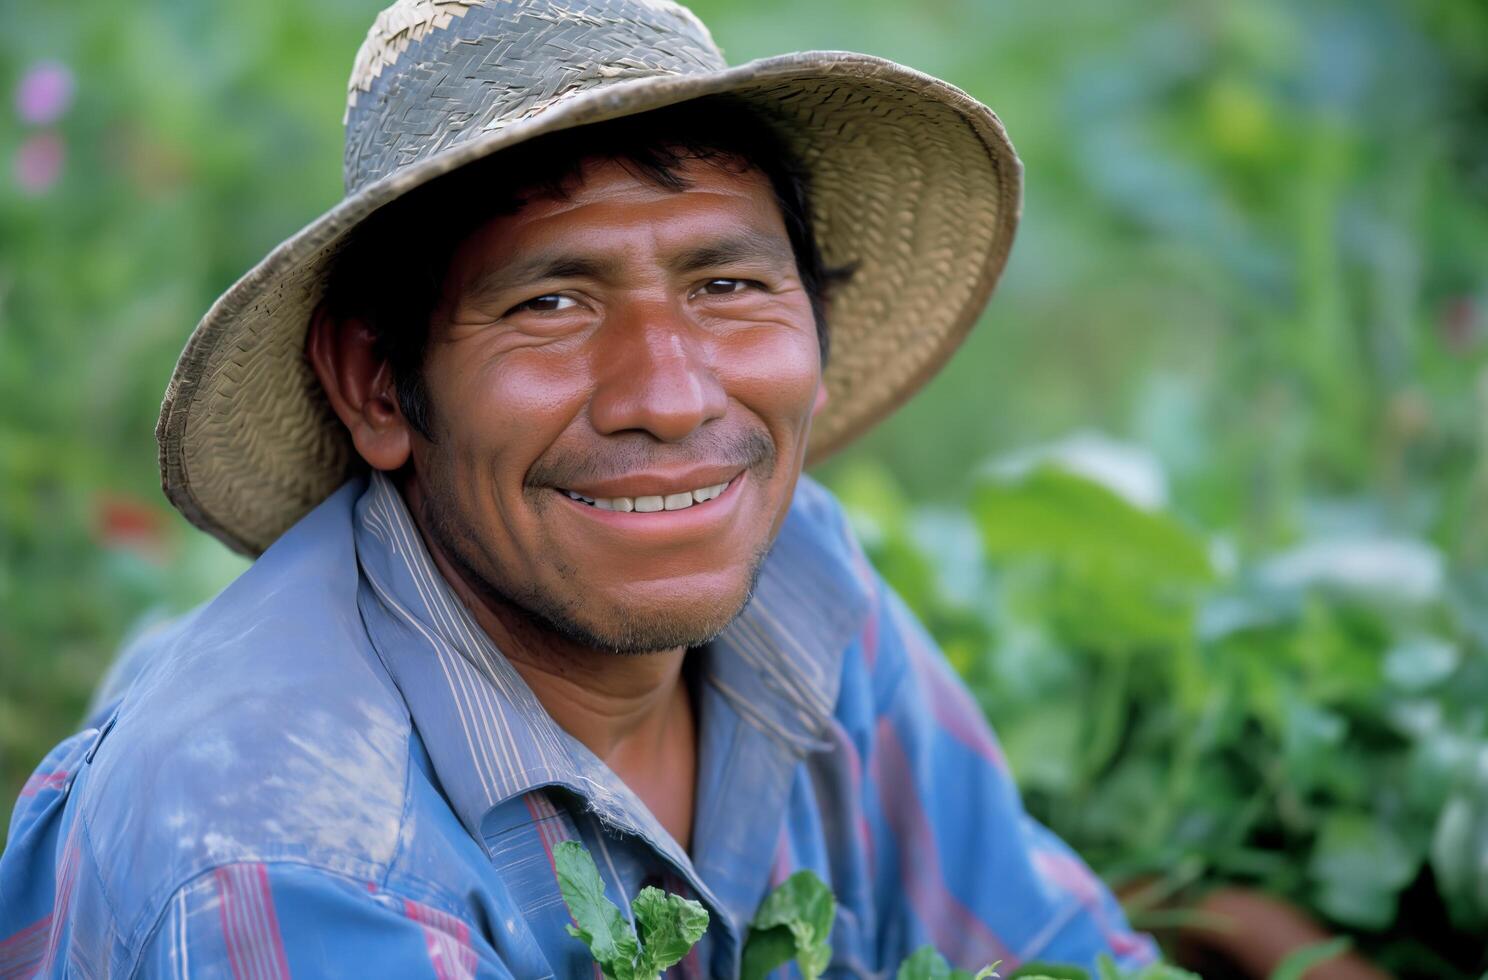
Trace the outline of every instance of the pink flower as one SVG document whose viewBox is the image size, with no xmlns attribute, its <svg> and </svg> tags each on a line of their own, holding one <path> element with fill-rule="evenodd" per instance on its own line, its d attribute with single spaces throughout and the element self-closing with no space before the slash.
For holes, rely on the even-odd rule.
<svg viewBox="0 0 1488 980">
<path fill-rule="evenodd" d="M 24 122 L 37 125 L 44 125 L 54 122 L 65 112 L 71 103 L 75 87 L 73 74 L 67 66 L 57 61 L 42 61 L 31 66 L 22 78 L 16 90 L 15 103 L 18 114 Z"/>
<path fill-rule="evenodd" d="M 16 151 L 13 168 L 16 182 L 24 193 L 36 195 L 46 192 L 57 180 L 61 173 L 65 155 L 63 141 L 54 133 L 47 132 L 33 135 L 25 140 Z"/>
</svg>

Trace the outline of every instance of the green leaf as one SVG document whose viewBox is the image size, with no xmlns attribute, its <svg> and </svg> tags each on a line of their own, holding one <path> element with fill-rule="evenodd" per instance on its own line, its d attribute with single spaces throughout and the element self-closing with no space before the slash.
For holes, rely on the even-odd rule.
<svg viewBox="0 0 1488 980">
<path fill-rule="evenodd" d="M 1021 965 L 1009 976 L 1008 980 L 1090 980 L 1089 972 L 1079 967 L 1040 961 L 1033 961 Z"/>
<path fill-rule="evenodd" d="M 1463 929 L 1481 929 L 1488 916 L 1488 770 L 1481 768 L 1474 779 L 1451 796 L 1439 814 L 1430 847 L 1430 858 L 1433 871 L 1454 923 Z M 1488 749 L 1480 749 L 1484 759 L 1488 759 Z"/>
<path fill-rule="evenodd" d="M 987 980 L 998 977 L 996 970 L 1001 961 L 995 962 L 986 966 L 974 975 L 968 971 L 952 967 L 933 946 L 926 944 L 916 949 L 900 966 L 896 974 L 896 980 Z"/>
<path fill-rule="evenodd" d="M 764 980 L 770 972 L 792 959 L 796 951 L 796 941 L 790 930 L 785 925 L 763 930 L 751 926 L 742 954 L 740 980 Z"/>
<path fill-rule="evenodd" d="M 700 903 L 649 886 L 642 889 L 631 904 L 642 945 L 641 956 L 635 971 L 637 978 L 653 978 L 682 959 L 707 930 L 710 915 Z"/>
<path fill-rule="evenodd" d="M 756 927 L 767 928 L 783 925 L 791 928 L 802 927 L 821 938 L 829 934 L 835 914 L 835 898 L 826 884 L 811 870 L 802 870 L 794 874 L 768 895 L 758 910 L 752 924 Z"/>
<path fill-rule="evenodd" d="M 1394 686 L 1408 692 L 1415 692 L 1425 690 L 1446 680 L 1457 668 L 1462 659 L 1459 645 L 1441 638 L 1432 636 L 1413 636 L 1400 641 L 1388 652 L 1383 665 L 1384 676 Z"/>
<path fill-rule="evenodd" d="M 745 949 L 745 957 L 752 969 L 757 969 L 778 954 L 783 944 L 779 936 L 761 937 L 750 961 L 750 946 L 756 942 L 756 933 L 766 933 L 784 929 L 792 942 L 794 956 L 804 980 L 814 980 L 821 975 L 830 961 L 832 949 L 828 941 L 835 914 L 836 902 L 828 886 L 810 870 L 803 870 L 794 874 L 768 895 L 756 913 Z M 763 969 L 765 974 L 780 964 L 783 959 Z"/>
<path fill-rule="evenodd" d="M 1304 974 L 1313 967 L 1342 954 L 1350 948 L 1351 942 L 1348 937 L 1340 937 L 1332 940 L 1316 943 L 1295 950 L 1284 959 L 1271 974 L 1269 980 L 1303 980 Z"/>
<path fill-rule="evenodd" d="M 1211 565 L 1203 539 L 1169 516 L 1137 507 L 1103 485 L 1055 468 L 1045 467 L 1012 479 L 988 479 L 978 488 L 973 505 L 988 553 L 995 556 L 1042 556 L 1077 564 L 1093 564 L 1114 567 L 1168 581 L 1203 583 L 1213 578 Z"/>
<path fill-rule="evenodd" d="M 1103 953 L 1097 958 L 1098 980 L 1202 980 L 1198 975 L 1160 961 L 1149 964 L 1131 971 L 1123 971 L 1110 955 Z"/>
<path fill-rule="evenodd" d="M 1164 962 L 1156 962 L 1124 975 L 1124 980 L 1203 980 L 1196 974 Z"/>
<path fill-rule="evenodd" d="M 583 845 L 573 841 L 562 841 L 554 847 L 555 864 L 561 894 L 575 923 L 567 928 L 569 933 L 585 943 L 606 977 L 612 980 L 635 980 L 635 961 L 640 944 L 620 908 L 607 898 L 595 863 Z"/>
<path fill-rule="evenodd" d="M 1317 902 L 1323 911 L 1341 922 L 1364 928 L 1380 929 L 1389 925 L 1395 915 L 1398 892 L 1415 877 L 1424 855 L 1417 854 L 1388 826 L 1368 813 L 1344 810 L 1332 813 L 1323 822 L 1307 869 L 1317 887 Z"/>
<path fill-rule="evenodd" d="M 952 973 L 950 965 L 934 947 L 927 944 L 918 948 L 901 964 L 896 973 L 896 980 L 950 980 Z"/>
</svg>

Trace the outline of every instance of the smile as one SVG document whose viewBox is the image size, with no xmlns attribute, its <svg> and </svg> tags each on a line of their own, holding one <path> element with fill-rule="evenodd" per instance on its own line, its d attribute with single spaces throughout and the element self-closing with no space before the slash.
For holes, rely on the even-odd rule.
<svg viewBox="0 0 1488 980">
<path fill-rule="evenodd" d="M 666 494 L 643 495 L 639 496 L 589 497 L 567 489 L 561 491 L 572 499 L 598 509 L 626 513 L 630 512 L 647 513 L 683 510 L 715 499 L 727 490 L 732 481 Z"/>
</svg>

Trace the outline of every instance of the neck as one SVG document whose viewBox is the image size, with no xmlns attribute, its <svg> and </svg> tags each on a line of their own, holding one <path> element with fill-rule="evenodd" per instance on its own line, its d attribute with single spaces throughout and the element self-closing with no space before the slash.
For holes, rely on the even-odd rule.
<svg viewBox="0 0 1488 980">
<path fill-rule="evenodd" d="M 684 729 L 691 739 L 691 704 L 681 674 L 686 652 L 682 647 L 645 654 L 619 654 L 582 645 L 533 626 L 522 612 L 484 602 L 472 607 L 477 619 L 555 721 L 622 776 L 639 765 L 665 757 Z M 472 596 L 460 596 L 470 606 Z"/>
</svg>

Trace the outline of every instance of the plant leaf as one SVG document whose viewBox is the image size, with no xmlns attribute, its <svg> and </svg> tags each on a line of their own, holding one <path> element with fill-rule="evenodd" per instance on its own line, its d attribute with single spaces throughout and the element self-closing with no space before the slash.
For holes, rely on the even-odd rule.
<svg viewBox="0 0 1488 980">
<path fill-rule="evenodd" d="M 951 967 L 942 955 L 933 947 L 927 944 L 916 949 L 899 967 L 896 974 L 896 980 L 950 980 L 952 974 Z"/>
<path fill-rule="evenodd" d="M 827 885 L 811 870 L 802 870 L 794 874 L 769 894 L 758 910 L 752 924 L 758 928 L 771 928 L 782 925 L 789 927 L 794 924 L 806 927 L 817 937 L 824 937 L 829 934 L 835 912 L 835 899 Z"/>
<path fill-rule="evenodd" d="M 1000 960 L 986 966 L 974 975 L 969 971 L 951 967 L 942 955 L 930 945 L 926 944 L 915 950 L 900 966 L 896 974 L 896 980 L 991 980 L 999 976 L 995 969 L 1001 964 Z"/>
<path fill-rule="evenodd" d="M 1019 966 L 1007 980 L 1090 980 L 1090 973 L 1083 968 L 1043 961 L 1033 961 Z"/>
<path fill-rule="evenodd" d="M 751 926 L 742 954 L 740 980 L 764 980 L 770 972 L 792 959 L 796 951 L 796 941 L 790 930 L 785 926 L 763 929 Z"/>
<path fill-rule="evenodd" d="M 1367 812 L 1337 808 L 1323 819 L 1307 869 L 1317 887 L 1316 898 L 1320 908 L 1338 921 L 1358 927 L 1380 929 L 1388 927 L 1396 912 L 1398 894 L 1417 874 L 1423 857 L 1388 826 Z"/>
<path fill-rule="evenodd" d="M 684 957 L 707 930 L 710 915 L 700 903 L 649 886 L 642 889 L 631 904 L 641 943 L 641 955 L 635 971 L 637 977 L 651 980 Z"/>
<path fill-rule="evenodd" d="M 1159 961 L 1128 971 L 1122 969 L 1110 954 L 1102 953 L 1097 960 L 1097 980 L 1203 980 L 1198 975 L 1164 962 Z M 1037 964 L 1038 970 L 1064 977 L 1067 971 L 1075 968 L 1045 964 Z M 1013 973 L 1014 978 L 1025 978 L 1023 970 Z M 1085 971 L 1077 971 L 1081 977 L 1086 977 Z"/>
<path fill-rule="evenodd" d="M 572 841 L 562 841 L 554 847 L 555 864 L 561 894 L 575 923 L 567 928 L 569 933 L 584 942 L 606 976 L 612 980 L 635 980 L 635 961 L 639 948 L 638 939 L 618 907 L 606 897 L 603 882 L 592 858 L 582 844 Z"/>
<path fill-rule="evenodd" d="M 1125 975 L 1130 980 L 1203 980 L 1196 974 L 1164 962 L 1157 962 L 1145 966 L 1133 973 L 1129 973 Z"/>
<path fill-rule="evenodd" d="M 1132 574 L 1168 581 L 1207 583 L 1214 575 L 1204 540 L 1171 516 L 1137 507 L 1101 484 L 1047 465 L 1014 478 L 985 479 L 976 491 L 973 507 L 989 555 L 996 557 L 1039 555 L 1071 562 L 1108 564 Z"/>
<path fill-rule="evenodd" d="M 795 959 L 804 980 L 816 980 L 829 964 L 832 950 L 828 942 L 835 913 L 836 902 L 831 890 L 816 874 L 807 869 L 795 873 L 768 895 L 760 907 L 751 925 L 750 937 L 746 944 L 746 955 L 757 931 L 763 932 L 784 929 L 793 941 Z M 757 967 L 780 949 L 780 939 L 762 939 L 752 964 Z M 777 963 L 764 970 L 773 969 Z"/>
<path fill-rule="evenodd" d="M 1314 966 L 1331 959 L 1346 952 L 1351 947 L 1351 940 L 1347 937 L 1340 937 L 1332 940 L 1311 944 L 1298 949 L 1287 955 L 1270 975 L 1270 980 L 1302 980 L 1306 972 Z"/>
</svg>

